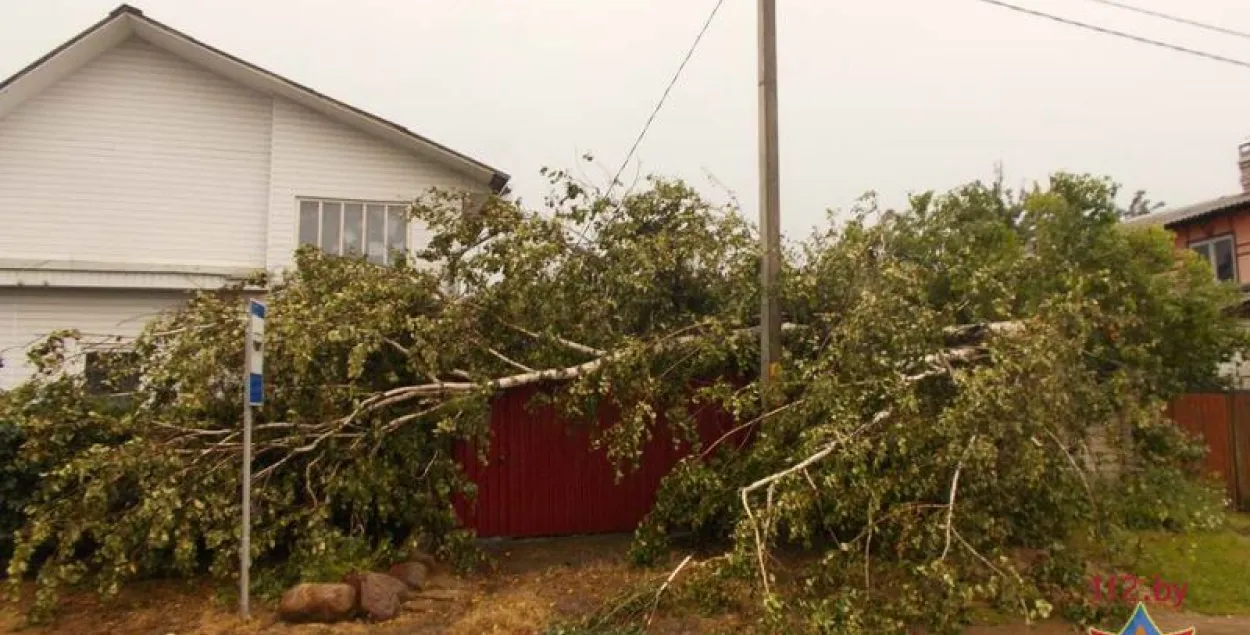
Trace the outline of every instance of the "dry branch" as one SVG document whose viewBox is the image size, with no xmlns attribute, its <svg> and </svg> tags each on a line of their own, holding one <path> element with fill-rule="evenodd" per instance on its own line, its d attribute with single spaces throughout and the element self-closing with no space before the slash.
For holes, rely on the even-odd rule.
<svg viewBox="0 0 1250 635">
<path fill-rule="evenodd" d="M 973 435 L 968 442 L 957 466 L 952 479 L 947 507 L 947 514 L 945 531 L 946 535 L 945 540 L 945 544 L 939 560 L 945 560 L 951 545 L 954 509 L 960 476 L 966 459 L 977 439 L 978 435 Z"/>
<path fill-rule="evenodd" d="M 804 470 L 809 466 L 826 458 L 836 449 L 869 428 L 884 420 L 890 414 L 886 411 L 876 415 L 869 423 L 863 425 L 847 436 L 840 437 L 822 447 L 819 451 L 796 464 L 782 471 L 760 479 L 740 490 L 741 500 L 747 516 L 752 525 L 756 546 L 758 563 L 766 597 L 770 594 L 766 562 L 766 550 L 764 540 L 759 523 L 750 506 L 749 497 L 751 493 L 767 485 L 769 486 L 793 474 Z M 769 497 L 769 507 L 764 512 L 771 512 L 771 496 Z"/>
<path fill-rule="evenodd" d="M 1009 576 L 978 551 L 957 531 L 953 531 L 954 536 L 959 542 L 966 549 L 977 559 L 988 568 L 992 571 L 996 573 L 1005 580 L 1009 578 Z M 1031 624 L 1030 614 L 1023 598 L 1018 598 L 1027 624 Z M 1023 582 L 1019 575 L 1013 571 L 1014 577 L 1017 582 Z"/>
<path fill-rule="evenodd" d="M 510 358 L 493 348 L 487 347 L 482 347 L 491 355 L 507 364 L 524 372 L 537 372 L 532 368 L 527 366 Z"/>
<path fill-rule="evenodd" d="M 710 325 L 696 324 L 675 331 L 662 338 L 606 352 L 562 338 L 555 338 L 561 345 L 584 354 L 597 354 L 596 358 L 577 364 L 559 368 L 534 369 L 491 348 L 485 347 L 487 352 L 523 372 L 487 380 L 471 380 L 468 373 L 456 370 L 451 373 L 466 381 L 446 381 L 433 377 L 429 383 L 398 387 L 371 395 L 347 415 L 322 423 L 299 424 L 279 422 L 258 425 L 257 430 L 291 430 L 291 435 L 261 441 L 255 450 L 285 452 L 279 460 L 255 473 L 255 480 L 265 479 L 297 456 L 315 451 L 330 439 L 361 438 L 361 434 L 345 432 L 368 414 L 415 401 L 424 402 L 424 407 L 391 419 L 382 426 L 382 433 L 387 434 L 444 406 L 451 397 L 481 392 L 493 393 L 540 383 L 569 381 L 595 373 L 609 364 L 637 354 L 658 354 L 705 340 Z M 943 336 L 966 344 L 926 356 L 920 362 L 927 370 L 903 378 L 909 382 L 952 371 L 952 364 L 972 363 L 986 355 L 980 341 L 989 335 L 1015 332 L 1023 326 L 1015 321 L 955 327 L 944 332 Z M 167 442 L 176 446 L 206 441 L 210 444 L 196 450 L 200 457 L 221 453 L 237 453 L 240 447 L 233 432 L 185 428 Z M 749 494 L 763 487 L 773 488 L 775 483 L 825 458 L 849 438 L 835 440 L 796 465 L 749 485 L 742 490 L 743 503 L 752 522 L 756 523 L 749 501 Z M 791 402 L 737 427 L 711 444 L 708 452 L 733 434 L 802 403 Z M 732 330 L 730 336 L 740 337 L 758 333 L 759 326 Z M 764 535 L 758 535 L 757 545 L 761 550 L 761 573 L 766 574 L 763 556 Z M 788 323 L 783 325 L 784 332 L 810 328 L 803 325 Z M 544 337 L 517 325 L 508 327 L 534 337 Z M 889 414 L 880 412 L 871 423 L 853 433 L 852 437 Z"/>
<path fill-rule="evenodd" d="M 711 454 L 713 450 L 726 440 L 735 434 L 755 425 L 771 417 L 786 411 L 803 403 L 805 399 L 798 399 L 767 412 L 747 422 L 737 426 L 722 435 L 707 447 L 701 454 L 701 458 L 705 458 Z"/>
<path fill-rule="evenodd" d="M 693 556 L 688 554 L 681 562 L 670 574 L 663 584 L 662 584 L 657 592 L 651 608 L 646 618 L 644 628 L 649 628 L 658 609 L 661 598 L 664 592 L 682 570 L 692 560 Z"/>
<path fill-rule="evenodd" d="M 847 436 L 835 439 L 810 456 L 787 468 L 751 483 L 740 490 L 741 501 L 748 520 L 751 524 L 756 548 L 757 562 L 766 598 L 771 591 L 766 564 L 766 536 L 768 532 L 774 487 L 776 483 L 789 476 L 801 472 L 812 482 L 806 468 L 830 456 L 837 448 L 890 416 L 890 411 L 886 410 L 877 413 L 870 422 L 864 424 Z M 911 383 L 928 377 L 951 372 L 953 362 L 967 363 L 981 359 L 985 352 L 981 345 L 963 345 L 923 357 L 922 362 L 929 369 L 921 373 L 904 377 L 904 381 Z M 979 341 L 991 335 L 1016 333 L 1025 327 L 1021 322 L 1000 322 L 956 327 L 943 332 L 949 338 Z M 953 510 L 959 476 L 968 452 L 977 438 L 974 434 L 968 445 L 953 478 L 948 508 L 947 529 L 947 543 L 942 555 L 944 559 L 948 551 L 952 534 Z M 763 520 L 764 527 L 750 505 L 750 494 L 766 486 L 769 488 Z M 865 585 L 870 584 L 867 558 L 874 524 L 870 517 L 868 529 L 868 543 L 865 547 Z"/>
<path fill-rule="evenodd" d="M 557 336 L 549 336 L 552 340 L 572 350 L 596 357 L 607 355 L 607 351 L 588 346 Z M 545 337 L 540 334 L 520 326 L 501 320 L 500 322 L 505 326 L 539 341 Z"/>
</svg>

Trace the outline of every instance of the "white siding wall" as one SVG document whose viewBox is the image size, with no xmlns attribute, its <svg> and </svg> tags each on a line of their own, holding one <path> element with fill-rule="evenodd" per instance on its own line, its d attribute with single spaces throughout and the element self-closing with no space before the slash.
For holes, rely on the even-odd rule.
<svg viewBox="0 0 1250 635">
<path fill-rule="evenodd" d="M 0 269 L 0 288 L 15 287 L 97 288 L 130 289 L 201 290 L 218 289 L 230 282 L 230 277 L 224 275 L 172 272 L 125 272 L 81 270 L 17 269 Z"/>
<path fill-rule="evenodd" d="M 408 202 L 433 187 L 487 189 L 440 163 L 414 155 L 288 101 L 254 92 L 132 37 L 0 118 L 0 270 L 0 316 L 0 388 L 12 387 L 28 376 L 24 347 L 51 331 L 63 328 L 134 337 L 151 315 L 180 305 L 186 295 L 165 289 L 218 286 L 223 278 L 187 271 L 289 267 L 298 241 L 298 197 L 395 202 Z M 417 249 L 428 241 L 428 232 L 414 225 L 410 227 L 409 244 Z M 49 261 L 57 261 L 56 270 L 42 271 Z"/>
<path fill-rule="evenodd" d="M 326 118 L 298 105 L 279 99 L 274 101 L 272 139 L 273 143 L 268 254 L 268 265 L 271 270 L 289 265 L 298 242 L 297 197 L 314 197 L 394 202 L 409 202 L 433 187 L 450 188 L 470 188 L 469 180 L 435 162 L 418 157 Z M 414 224 L 410 229 L 409 244 L 415 248 L 423 246 L 428 239 L 428 232 Z"/>
<path fill-rule="evenodd" d="M 139 334 L 145 324 L 154 317 L 183 303 L 187 297 L 184 293 L 162 291 L 94 290 L 11 288 L 0 290 L 0 356 L 5 364 L 0 370 L 0 389 L 11 388 L 27 378 L 31 371 L 26 364 L 25 353 L 28 346 L 55 330 L 73 328 L 83 331 L 84 341 L 103 340 L 103 336 L 119 336 L 131 338 Z"/>
<path fill-rule="evenodd" d="M 0 122 L 0 257 L 252 267 L 264 267 L 272 99 L 239 86 L 132 37 L 24 104 Z"/>
</svg>

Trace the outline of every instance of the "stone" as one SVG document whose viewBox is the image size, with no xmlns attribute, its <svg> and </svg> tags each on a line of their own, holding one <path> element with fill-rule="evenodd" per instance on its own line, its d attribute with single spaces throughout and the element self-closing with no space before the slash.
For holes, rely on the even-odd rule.
<svg viewBox="0 0 1250 635">
<path fill-rule="evenodd" d="M 408 611 L 425 613 L 430 612 L 435 612 L 441 610 L 447 604 L 434 600 L 418 598 L 407 601 L 403 605 L 404 610 Z"/>
<path fill-rule="evenodd" d="M 411 561 L 396 564 L 391 567 L 389 571 L 389 575 L 405 583 L 408 588 L 415 590 L 421 589 L 425 586 L 431 569 L 425 564 L 417 561 Z"/>
<path fill-rule="evenodd" d="M 408 599 L 409 589 L 404 582 L 386 574 L 366 572 L 349 574 L 343 580 L 357 589 L 358 606 L 367 619 L 377 622 L 391 620 L 398 615 L 402 602 Z"/>
<path fill-rule="evenodd" d="M 279 606 L 279 617 L 286 622 L 317 622 L 328 623 L 346 620 L 353 617 L 357 604 L 357 589 L 348 584 L 320 584 L 304 583 L 291 588 L 282 595 Z"/>
<path fill-rule="evenodd" d="M 434 572 L 437 566 L 437 562 L 431 555 L 420 550 L 415 550 L 410 553 L 406 559 L 409 562 L 418 562 L 426 566 L 427 572 L 431 573 Z"/>
<path fill-rule="evenodd" d="M 464 590 L 458 589 L 429 589 L 416 594 L 415 597 L 429 600 L 447 602 L 454 602 L 463 599 L 467 594 Z"/>
<path fill-rule="evenodd" d="M 463 589 L 470 588 L 468 584 L 458 577 L 445 573 L 432 573 L 425 581 L 424 589 Z"/>
</svg>

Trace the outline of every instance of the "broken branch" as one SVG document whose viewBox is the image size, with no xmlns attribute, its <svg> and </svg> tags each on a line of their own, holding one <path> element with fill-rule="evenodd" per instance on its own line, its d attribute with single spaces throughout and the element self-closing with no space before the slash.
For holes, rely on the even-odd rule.
<svg viewBox="0 0 1250 635">
<path fill-rule="evenodd" d="M 977 435 L 973 435 L 970 439 L 962 455 L 954 473 L 951 484 L 949 498 L 947 506 L 947 514 L 945 531 L 946 535 L 944 548 L 939 560 L 945 560 L 951 545 L 953 520 L 954 508 L 960 476 L 968 455 L 977 439 Z"/>
<path fill-rule="evenodd" d="M 681 562 L 671 573 L 659 589 L 655 597 L 651 608 L 646 619 L 644 628 L 649 628 L 658 609 L 661 597 L 665 591 L 681 571 L 692 559 L 693 555 L 687 555 Z"/>
</svg>

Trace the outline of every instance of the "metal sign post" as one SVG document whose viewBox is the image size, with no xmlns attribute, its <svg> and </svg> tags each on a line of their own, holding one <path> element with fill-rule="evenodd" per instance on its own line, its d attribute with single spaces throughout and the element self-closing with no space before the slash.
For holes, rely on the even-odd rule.
<svg viewBox="0 0 1250 635">
<path fill-rule="evenodd" d="M 251 471 L 252 455 L 252 407 L 263 404 L 264 323 L 266 315 L 266 306 L 258 301 L 249 299 L 244 349 L 243 457 L 242 464 L 242 522 L 240 554 L 240 615 L 244 618 L 249 617 L 250 573 Z"/>
</svg>

